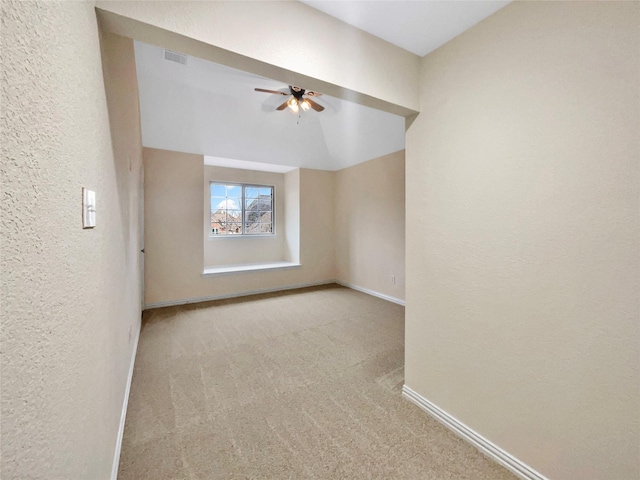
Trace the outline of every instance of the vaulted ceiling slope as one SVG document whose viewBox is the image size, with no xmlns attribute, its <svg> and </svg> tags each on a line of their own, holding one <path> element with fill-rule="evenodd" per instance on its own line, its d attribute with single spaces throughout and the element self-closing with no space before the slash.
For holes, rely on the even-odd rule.
<svg viewBox="0 0 640 480">
<path fill-rule="evenodd" d="M 276 90 L 288 90 L 288 84 L 224 66 L 192 56 L 186 57 L 186 64 L 166 60 L 164 49 L 135 41 L 135 50 L 140 100 L 143 146 L 237 160 L 327 170 L 337 170 L 404 149 L 405 118 L 325 95 L 314 99 L 326 108 L 323 112 L 307 111 L 297 116 L 288 110 L 275 110 L 288 97 L 253 91 L 255 87 Z"/>
<path fill-rule="evenodd" d="M 137 42 L 135 46 L 140 98 L 143 144 L 148 147 L 200 154 L 218 158 L 297 167 L 337 170 L 404 149 L 404 118 L 327 95 L 315 99 L 326 108 L 323 112 L 308 111 L 296 116 L 288 110 L 275 111 L 286 97 L 255 92 L 255 87 L 283 91 L 289 90 L 287 83 L 259 76 L 191 56 L 186 58 L 186 64 L 166 60 L 163 48 Z M 301 0 L 305 4 L 418 55 L 423 56 L 508 4 L 509 0 L 449 1 L 345 1 Z"/>
<path fill-rule="evenodd" d="M 348 0 L 300 0 L 301 2 L 417 55 L 424 56 L 510 3 L 511 0 L 445 0 L 413 0 L 409 1 L 401 0 L 394 1 Z"/>
</svg>

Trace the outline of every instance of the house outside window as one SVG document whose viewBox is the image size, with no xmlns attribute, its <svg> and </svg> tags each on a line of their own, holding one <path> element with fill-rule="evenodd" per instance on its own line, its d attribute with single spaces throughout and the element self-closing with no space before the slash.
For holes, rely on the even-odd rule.
<svg viewBox="0 0 640 480">
<path fill-rule="evenodd" d="M 275 235 L 274 222 L 274 186 L 210 182 L 211 214 L 210 236 L 250 236 Z"/>
</svg>

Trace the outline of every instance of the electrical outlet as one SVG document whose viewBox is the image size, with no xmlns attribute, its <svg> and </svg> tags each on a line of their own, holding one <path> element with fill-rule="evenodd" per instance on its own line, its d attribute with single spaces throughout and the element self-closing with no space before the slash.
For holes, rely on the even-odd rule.
<svg viewBox="0 0 640 480">
<path fill-rule="evenodd" d="M 395 275 L 391 275 L 390 279 L 392 284 L 395 284 Z"/>
</svg>

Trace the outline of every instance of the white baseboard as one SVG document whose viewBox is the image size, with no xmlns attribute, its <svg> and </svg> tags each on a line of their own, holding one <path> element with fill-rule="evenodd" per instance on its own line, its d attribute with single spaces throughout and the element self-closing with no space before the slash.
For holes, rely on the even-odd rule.
<svg viewBox="0 0 640 480">
<path fill-rule="evenodd" d="M 123 404 L 117 437 L 116 441 L 116 445 L 112 467 L 111 476 L 111 480 L 117 480 L 118 471 L 125 424 L 126 417 L 129 397 L 137 351 L 141 328 L 141 321 L 136 333 L 134 344 L 128 375 Z"/>
<path fill-rule="evenodd" d="M 144 305 L 144 310 L 164 307 L 181 305 L 234 298 L 253 295 L 304 288 L 324 285 L 336 283 L 334 279 L 324 281 L 300 284 L 248 291 L 202 297 L 162 302 L 156 302 Z"/>
<path fill-rule="evenodd" d="M 373 296 L 395 303 L 402 306 L 405 306 L 405 301 L 401 299 L 384 294 L 362 287 L 349 283 L 336 280 L 335 283 Z"/>
<path fill-rule="evenodd" d="M 523 480 L 548 480 L 547 478 L 511 455 L 443 410 L 438 407 L 414 391 L 404 384 L 401 395 L 422 409 L 451 430 L 456 434 L 479 450 L 484 454 L 509 470 Z"/>
</svg>

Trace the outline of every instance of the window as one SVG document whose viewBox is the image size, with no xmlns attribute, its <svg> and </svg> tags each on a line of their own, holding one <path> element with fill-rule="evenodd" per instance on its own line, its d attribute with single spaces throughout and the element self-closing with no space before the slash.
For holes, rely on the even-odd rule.
<svg viewBox="0 0 640 480">
<path fill-rule="evenodd" d="M 210 182 L 211 202 L 211 236 L 248 235 L 274 235 L 274 186 L 235 184 Z"/>
</svg>

